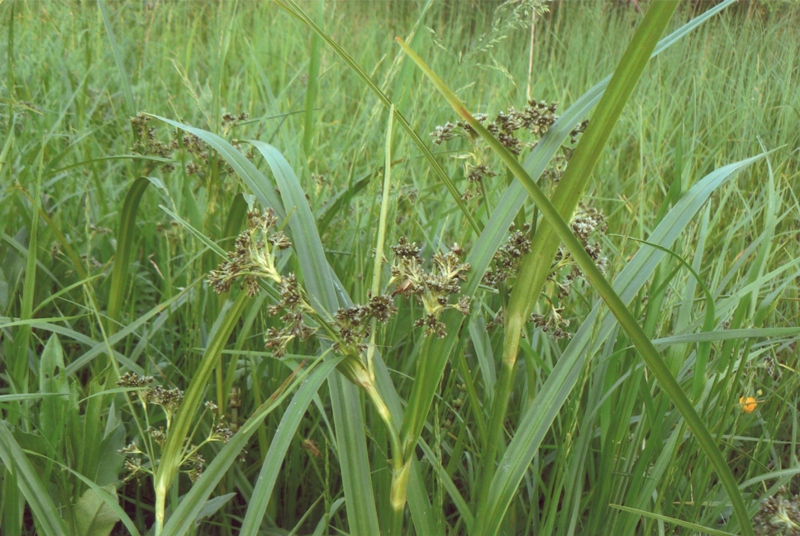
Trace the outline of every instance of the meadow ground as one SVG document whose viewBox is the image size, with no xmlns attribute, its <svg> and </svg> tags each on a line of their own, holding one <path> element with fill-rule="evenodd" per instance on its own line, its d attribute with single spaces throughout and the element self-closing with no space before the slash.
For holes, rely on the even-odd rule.
<svg viewBox="0 0 800 536">
<path fill-rule="evenodd" d="M 734 4 L 679 39 L 648 63 L 592 168 L 580 147 L 600 138 L 604 122 L 593 126 L 591 88 L 616 69 L 646 14 L 622 2 L 558 2 L 531 17 L 531 3 L 459 2 L 181 2 L 0 2 L 0 534 L 377 534 L 753 534 L 735 506 L 741 503 L 757 534 L 800 534 L 798 422 L 800 87 L 800 8 L 793 2 L 768 1 Z M 494 149 L 464 122 L 393 37 L 401 36 L 505 146 Z M 554 234 L 549 218 L 500 158 L 503 151 L 535 179 L 568 223 L 580 252 Z M 578 265 L 584 250 L 603 270 L 630 313 L 622 330 L 602 301 L 609 298 L 590 266 Z M 696 2 L 678 6 L 664 37 L 718 3 Z"/>
</svg>

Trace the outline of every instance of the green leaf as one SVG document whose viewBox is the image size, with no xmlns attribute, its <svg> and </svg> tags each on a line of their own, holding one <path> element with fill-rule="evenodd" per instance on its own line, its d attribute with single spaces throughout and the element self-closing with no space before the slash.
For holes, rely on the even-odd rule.
<svg viewBox="0 0 800 536">
<path fill-rule="evenodd" d="M 261 405 L 217 454 L 198 480 L 184 497 L 167 522 L 161 536 L 178 536 L 187 532 L 208 498 L 236 460 L 241 452 L 267 415 L 277 408 L 293 389 L 299 386 L 295 399 L 313 398 L 322 384 L 333 371 L 341 358 L 330 356 L 323 360 L 319 358 L 301 373 L 292 375 L 271 398 Z"/>
<path fill-rule="evenodd" d="M 206 501 L 205 502 L 197 514 L 194 521 L 195 525 L 199 526 L 205 518 L 210 517 L 233 498 L 238 494 L 233 492 L 227 494 L 215 497 Z"/>
<path fill-rule="evenodd" d="M 124 63 L 124 59 L 115 37 L 110 19 L 108 15 L 104 0 L 97 0 L 104 26 L 105 27 L 111 48 L 120 78 L 128 112 L 131 117 L 135 116 L 137 112 L 132 90 Z"/>
<path fill-rule="evenodd" d="M 130 187 L 123 203 L 117 235 L 117 245 L 111 277 L 107 311 L 108 319 L 107 335 L 110 337 L 116 330 L 120 312 L 127 288 L 129 267 L 133 255 L 134 237 L 136 229 L 136 216 L 141 199 L 148 186 L 152 184 L 159 186 L 160 182 L 150 178 L 140 177 L 134 181 Z"/>
<path fill-rule="evenodd" d="M 62 348 L 57 335 L 53 334 L 49 339 L 40 358 L 39 375 L 39 391 L 44 394 L 61 395 L 42 398 L 39 419 L 39 430 L 52 446 L 58 444 L 60 436 L 64 429 L 64 418 L 69 400 L 68 396 L 70 392 L 65 371 Z"/>
<path fill-rule="evenodd" d="M 57 515 L 58 511 L 45 485 L 39 478 L 34 468 L 11 433 L 11 425 L 6 421 L 0 421 L 0 458 L 6 467 L 15 475 L 20 490 L 25 498 L 38 525 L 46 536 L 60 536 L 68 534 L 66 528 L 61 518 Z"/>
<path fill-rule="evenodd" d="M 74 514 L 77 534 L 81 536 L 108 536 L 120 518 L 106 503 L 104 499 L 93 489 L 89 488 L 83 494 L 74 507 Z M 116 499 L 116 490 L 113 484 L 101 488 Z"/>
<path fill-rule="evenodd" d="M 666 522 L 672 525 L 682 527 L 701 534 L 707 534 L 713 536 L 736 536 L 732 533 L 685 521 L 671 517 L 615 504 L 611 504 L 610 507 L 618 509 L 622 511 Z"/>
<path fill-rule="evenodd" d="M 163 516 L 159 521 L 159 515 L 163 515 L 163 504 L 164 495 L 171 486 L 181 464 L 184 442 L 188 437 L 196 411 L 202 404 L 202 396 L 225 346 L 248 302 L 248 295 L 242 291 L 235 301 L 226 303 L 213 327 L 208 345 L 187 389 L 181 404 L 182 411 L 178 411 L 170 429 L 154 479 L 157 496 L 156 523 L 163 522 Z"/>
<path fill-rule="evenodd" d="M 179 122 L 155 115 L 152 117 L 198 137 L 218 152 L 233 169 L 237 175 L 256 196 L 259 201 L 263 206 L 273 208 L 281 218 L 286 217 L 279 196 L 271 184 L 261 172 L 240 152 L 222 137 L 202 129 L 189 126 Z"/>
</svg>

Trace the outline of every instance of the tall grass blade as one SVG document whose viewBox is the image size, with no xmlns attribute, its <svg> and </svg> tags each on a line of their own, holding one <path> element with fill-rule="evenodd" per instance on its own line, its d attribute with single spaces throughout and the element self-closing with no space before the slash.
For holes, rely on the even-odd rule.
<svg viewBox="0 0 800 536">
<path fill-rule="evenodd" d="M 171 486 L 181 464 L 183 451 L 197 408 L 201 407 L 203 394 L 224 348 L 248 302 L 248 294 L 242 291 L 234 302 L 230 302 L 223 308 L 215 325 L 207 347 L 181 402 L 182 411 L 178 412 L 170 429 L 154 479 L 154 485 L 156 492 L 156 534 L 159 534 L 164 522 L 164 502 L 167 491 Z"/>
<path fill-rule="evenodd" d="M 281 218 L 285 217 L 280 198 L 271 184 L 261 172 L 239 151 L 223 138 L 213 133 L 156 115 L 152 115 L 152 117 L 198 137 L 218 152 L 233 169 L 239 177 L 256 197 L 263 206 L 273 208 Z"/>
<path fill-rule="evenodd" d="M 300 373 L 293 373 L 269 399 L 263 403 L 241 427 L 230 441 L 218 452 L 201 477 L 184 497 L 169 519 L 162 532 L 162 536 L 176 536 L 186 534 L 208 498 L 236 460 L 242 450 L 267 416 L 283 402 L 294 389 L 299 387 L 294 399 L 300 401 L 307 399 L 310 401 L 317 392 L 323 381 L 328 378 L 341 359 L 332 355 L 325 358 L 319 358 Z"/>
<path fill-rule="evenodd" d="M 39 478 L 36 471 L 11 432 L 11 425 L 6 421 L 0 421 L 0 457 L 7 469 L 13 472 L 17 481 L 19 488 L 31 509 L 33 515 L 43 533 L 49 536 L 63 536 L 67 534 L 66 528 L 61 518 L 57 515 L 58 511 L 45 485 Z"/>
<path fill-rule="evenodd" d="M 284 412 L 275 434 L 272 438 L 269 450 L 265 458 L 254 489 L 249 501 L 247 510 L 240 531 L 240 535 L 253 536 L 259 534 L 260 527 L 280 472 L 283 466 L 284 459 L 298 428 L 302 421 L 309 405 L 324 381 L 329 376 L 336 359 L 331 359 L 318 369 L 312 377 L 303 384 Z M 324 362 L 327 357 L 322 357 Z"/>
<path fill-rule="evenodd" d="M 390 108 L 393 103 L 390 99 L 352 57 L 328 35 L 319 28 L 294 0 L 275 0 L 278 5 L 305 24 L 321 37 L 336 54 L 340 56 L 357 75 L 375 94 L 383 103 L 385 107 Z M 407 133 L 429 163 L 436 176 L 446 187 L 464 216 L 476 232 L 480 233 L 481 227 L 464 203 L 459 192 L 447 174 L 435 158 L 427 146 L 412 128 L 405 118 L 399 111 L 395 110 L 395 118 L 400 125 Z"/>
<path fill-rule="evenodd" d="M 97 0 L 104 26 L 106 31 L 120 79 L 128 113 L 130 117 L 134 117 L 138 113 L 126 68 L 125 67 L 123 55 L 117 43 L 113 29 L 104 0 Z"/>
<path fill-rule="evenodd" d="M 106 330 L 108 336 L 113 335 L 116 330 L 117 323 L 127 287 L 129 266 L 133 255 L 134 237 L 136 226 L 136 216 L 141 199 L 148 186 L 154 184 L 163 188 L 163 184 L 150 178 L 140 177 L 130 187 L 123 203 L 117 235 L 117 247 L 112 271 L 107 310 L 108 322 Z"/>
</svg>

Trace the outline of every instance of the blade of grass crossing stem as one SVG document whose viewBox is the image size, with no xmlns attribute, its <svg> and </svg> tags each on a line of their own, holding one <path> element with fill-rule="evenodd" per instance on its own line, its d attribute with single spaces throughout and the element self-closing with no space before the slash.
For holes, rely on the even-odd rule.
<svg viewBox="0 0 800 536">
<path fill-rule="evenodd" d="M 652 344 L 638 325 L 628 309 L 594 264 L 557 210 L 513 156 L 479 123 L 472 116 L 450 90 L 424 64 L 417 56 L 413 58 L 422 67 L 455 109 L 478 133 L 503 160 L 507 166 L 524 185 L 540 210 L 544 219 L 555 231 L 586 275 L 590 283 L 602 297 L 634 344 L 670 399 L 684 418 L 710 461 L 725 489 L 744 533 L 749 536 L 754 533 L 741 495 L 736 486 L 736 482 L 709 432 Z M 502 516 L 487 525 L 484 512 L 490 503 L 497 502 L 489 490 L 479 504 L 477 530 L 483 534 L 494 534 L 500 527 Z M 599 155 L 588 158 L 603 146 L 595 147 L 599 141 L 594 143 L 588 142 L 587 157 L 578 161 L 581 165 L 573 159 L 570 167 L 587 174 Z M 654 9 L 666 10 L 666 2 L 652 5 L 641 27 L 649 27 L 645 23 Z M 612 107 L 616 107 L 617 99 L 610 99 Z M 658 28 L 651 23 L 649 32 Z M 506 329 L 514 330 L 515 325 L 507 325 Z M 587 136 L 581 143 L 594 138 Z M 670 15 L 676 6 L 670 6 Z M 597 138 L 607 137 L 600 133 Z M 609 116 L 601 115 L 608 120 Z M 580 143 L 576 155 L 580 149 Z"/>
<path fill-rule="evenodd" d="M 338 304 L 323 246 L 316 225 L 316 221 L 306 199 L 305 194 L 295 173 L 283 155 L 273 146 L 257 140 L 248 140 L 262 155 L 272 171 L 281 194 L 285 213 L 290 214 L 289 223 L 294 250 L 303 269 L 303 279 L 315 306 L 331 314 L 335 312 Z"/>
<path fill-rule="evenodd" d="M 463 287 L 463 294 L 470 296 L 474 294 L 495 252 L 500 245 L 511 223 L 526 199 L 522 182 L 516 181 L 509 186 L 468 256 L 467 260 L 472 268 Z M 592 88 L 565 111 L 539 142 L 525 161 L 525 167 L 536 179 L 540 176 L 576 124 L 585 118 L 601 97 L 610 80 L 610 75 Z M 415 382 L 409 406 L 416 410 L 412 413 L 407 413 L 401 435 L 405 446 L 414 445 L 424 423 L 434 396 L 433 391 L 428 392 Z M 432 342 L 427 364 L 432 386 L 437 384 L 432 379 L 442 373 L 457 337 L 448 335 L 446 339 L 437 339 Z M 652 56 L 656 56 L 723 9 L 731 5 L 736 0 L 727 0 L 686 24 L 659 42 Z M 447 334 L 456 334 L 465 318 L 458 314 L 446 315 L 442 318 L 447 325 Z M 418 399 L 423 396 L 427 402 Z"/>
<path fill-rule="evenodd" d="M 275 0 L 277 4 L 309 27 L 326 42 L 331 49 L 344 60 L 363 82 L 371 89 L 387 108 L 391 107 L 392 101 L 381 90 L 378 86 L 353 58 L 329 36 L 319 28 L 294 0 Z M 395 109 L 395 118 L 400 125 L 407 133 L 429 163 L 436 176 L 446 187 L 464 216 L 478 234 L 481 230 L 480 225 L 474 218 L 462 199 L 461 195 L 447 174 L 435 158 L 427 146 L 413 129 L 401 113 Z"/>
<path fill-rule="evenodd" d="M 301 388 L 292 400 L 283 415 L 274 435 L 257 480 L 240 530 L 240 534 L 256 536 L 259 530 L 276 482 L 283 465 L 283 461 L 294 437 L 297 429 L 304 417 L 308 406 L 328 375 L 328 374 L 315 374 L 316 381 L 307 381 Z"/>
<path fill-rule="evenodd" d="M 382 260 L 384 256 L 385 239 L 389 205 L 389 193 L 391 182 L 391 152 L 394 105 L 392 105 L 389 113 L 385 143 L 384 176 L 379 221 L 378 232 L 375 249 L 375 258 L 371 290 L 373 296 L 379 296 L 381 291 L 381 277 Z M 373 362 L 376 346 L 375 340 L 377 329 L 377 320 L 372 318 L 370 342 L 367 355 L 367 365 L 371 377 L 375 382 L 375 374 Z"/>
<path fill-rule="evenodd" d="M 659 38 L 677 7 L 678 1 L 652 3 L 640 25 L 622 57 L 601 99 L 589 125 L 581 139 L 561 180 L 553 195 L 553 205 L 562 219 L 569 221 L 588 184 L 593 169 L 626 103 L 641 75 Z M 523 260 L 509 303 L 504 336 L 502 364 L 497 386 L 497 394 L 492 404 L 489 437 L 500 437 L 513 381 L 520 336 L 534 305 L 538 299 L 561 241 L 550 225 L 543 218 L 532 239 L 531 251 Z M 488 484 L 494 472 L 495 453 L 491 449 L 496 442 L 490 441 L 490 449 L 482 460 L 480 471 L 482 482 Z M 479 509 L 488 499 L 488 485 L 480 487 Z M 530 190 L 524 180 L 519 181 Z"/>
<path fill-rule="evenodd" d="M 195 416 L 195 410 L 201 406 L 203 394 L 230 335 L 249 301 L 246 293 L 242 291 L 234 302 L 229 302 L 222 310 L 214 327 L 207 347 L 189 386 L 186 390 L 181 404 L 183 411 L 177 413 L 168 435 L 154 480 L 154 485 L 156 492 L 156 535 L 160 534 L 164 522 L 166 494 L 172 484 L 180 466 L 183 449 Z"/>
<path fill-rule="evenodd" d="M 264 207 L 272 207 L 280 218 L 284 218 L 285 214 L 280 198 L 271 184 L 261 172 L 240 152 L 228 142 L 219 136 L 205 130 L 189 126 L 160 116 L 151 115 L 157 119 L 198 137 L 218 152 L 226 161 Z"/>
<path fill-rule="evenodd" d="M 125 99 L 129 115 L 132 117 L 136 115 L 137 111 L 132 90 L 130 85 L 129 78 L 124 63 L 124 59 L 115 37 L 113 29 L 104 0 L 97 0 L 103 22 L 119 74 L 123 92 Z"/>
<path fill-rule="evenodd" d="M 52 500 L 49 492 L 39 478 L 35 469 L 12 434 L 10 424 L 5 421 L 0 421 L 0 457 L 7 468 L 13 472 L 22 495 L 24 496 L 39 527 L 45 535 L 61 536 L 66 535 L 67 531 L 62 519 L 57 514 L 58 510 Z"/>
<path fill-rule="evenodd" d="M 619 505 L 611 504 L 609 507 L 640 516 L 667 522 L 671 525 L 678 526 L 689 529 L 694 533 L 707 534 L 711 536 L 735 536 L 733 533 L 727 532 L 688 522 L 678 519 L 637 509 Z"/>
<path fill-rule="evenodd" d="M 343 484 L 347 506 L 347 513 L 351 534 L 368 536 L 379 532 L 376 503 L 372 487 L 364 424 L 359 392 L 356 386 L 337 374 L 329 380 Z M 281 192 L 286 213 L 291 212 L 289 223 L 294 248 L 303 271 L 303 279 L 313 304 L 331 315 L 338 307 L 338 300 L 331 269 L 327 262 L 315 221 L 302 188 L 294 172 L 280 152 L 269 144 L 251 139 L 251 143 L 264 157 L 271 169 Z"/>
<path fill-rule="evenodd" d="M 134 238 L 136 227 L 136 217 L 142 196 L 150 184 L 163 188 L 163 183 L 159 180 L 144 177 L 140 177 L 131 185 L 123 203 L 117 235 L 117 245 L 112 273 L 109 293 L 107 314 L 108 318 L 107 329 L 107 335 L 112 336 L 116 330 L 117 324 L 127 285 L 129 267 L 133 252 Z"/>
<path fill-rule="evenodd" d="M 518 429 L 499 465 L 499 469 L 492 482 L 492 495 L 497 497 L 493 512 L 482 512 L 488 523 L 499 523 L 512 500 L 542 441 L 565 401 L 579 379 L 583 366 L 605 342 L 616 326 L 615 319 L 599 309 L 601 304 L 597 304 L 585 319 L 561 356 L 534 400 L 520 421 Z M 740 171 L 762 157 L 758 156 L 716 170 L 701 180 L 686 193 L 650 235 L 648 242 L 669 249 L 711 194 Z M 615 286 L 624 302 L 630 303 L 646 283 L 665 255 L 663 251 L 651 248 L 641 248 L 615 279 Z"/>
<path fill-rule="evenodd" d="M 191 489 L 183 498 L 165 526 L 161 536 L 176 536 L 186 534 L 206 501 L 229 470 L 265 418 L 284 401 L 293 390 L 299 388 L 293 400 L 299 400 L 298 407 L 303 406 L 302 400 L 308 399 L 307 406 L 319 389 L 323 381 L 330 376 L 341 359 L 335 356 L 328 356 L 324 358 L 319 358 L 300 373 L 293 373 L 270 398 L 254 411 L 253 415 L 245 422 L 233 437 L 217 454 Z"/>
<path fill-rule="evenodd" d="M 310 158 L 311 145 L 313 138 L 315 126 L 314 107 L 318 89 L 318 82 L 320 66 L 321 42 L 319 35 L 315 33 L 311 36 L 310 51 L 310 58 L 308 70 L 308 77 L 306 85 L 304 119 L 303 146 L 306 158 Z M 316 18 L 321 25 L 324 20 L 324 0 L 315 0 L 316 6 Z"/>
</svg>

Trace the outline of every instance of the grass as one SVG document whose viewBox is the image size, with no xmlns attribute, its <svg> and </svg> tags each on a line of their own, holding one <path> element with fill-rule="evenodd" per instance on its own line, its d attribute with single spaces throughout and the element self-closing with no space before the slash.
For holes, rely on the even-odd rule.
<svg viewBox="0 0 800 536">
<path fill-rule="evenodd" d="M 0 531 L 4 534 L 214 533 L 277 534 L 750 534 L 780 530 L 766 512 L 791 506 L 797 492 L 798 293 L 797 198 L 800 105 L 796 6 L 775 1 L 732 6 L 652 58 L 611 120 L 590 88 L 616 69 L 645 14 L 613 3 L 559 4 L 535 19 L 533 59 L 529 65 L 530 21 L 486 3 L 405 3 L 364 10 L 360 3 L 118 3 L 0 3 L 1 55 L 0 244 Z M 559 103 L 560 120 L 519 157 L 465 135 L 434 145 L 426 134 L 459 116 L 392 38 L 399 36 L 472 114 L 524 108 L 527 97 Z M 289 235 L 289 250 L 252 250 L 250 295 L 235 282 L 218 295 L 207 281 L 247 225 L 246 206 L 273 207 L 277 221 L 252 236 Z M 437 251 L 457 286 L 450 295 L 423 281 Z M 531 253 L 518 259 L 506 242 L 512 221 L 533 240 Z M 374 308 L 354 309 L 379 295 L 390 295 L 399 311 L 384 324 Z M 704 10 L 681 5 L 663 35 L 674 31 Z M 287 311 L 317 332 L 303 340 L 286 330 Z M 562 163 L 562 142 L 576 154 L 558 185 L 550 179 Z M 403 237 L 418 245 L 422 264 L 392 248 Z M 470 184 L 465 177 L 481 163 L 499 174 Z M 489 286 L 482 273 L 513 267 L 508 280 Z M 286 299 L 290 273 L 297 273 L 300 305 Z M 572 144 L 569 132 L 586 116 L 589 128 Z M 605 274 L 593 270 L 583 248 L 605 263 Z M 459 295 L 472 298 L 467 317 L 455 309 Z M 582 223 L 595 230 L 586 237 L 551 234 L 580 231 Z M 153 378 L 151 383 L 124 381 L 126 372 Z M 117 452 L 134 442 L 141 454 Z M 572 271 L 577 260 L 589 280 Z"/>
</svg>

